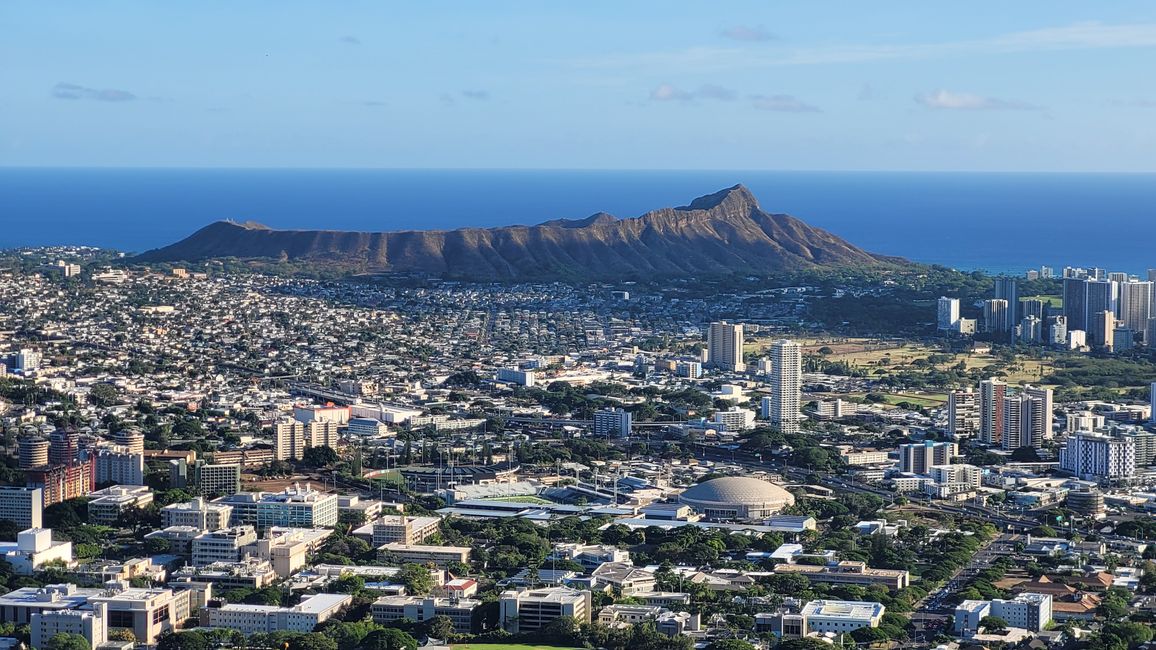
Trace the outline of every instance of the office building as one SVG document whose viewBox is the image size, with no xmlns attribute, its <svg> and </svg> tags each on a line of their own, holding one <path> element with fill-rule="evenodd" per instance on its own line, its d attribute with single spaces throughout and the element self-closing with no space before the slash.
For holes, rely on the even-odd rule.
<svg viewBox="0 0 1156 650">
<path fill-rule="evenodd" d="M 1012 330 L 1012 324 L 1008 319 L 1009 306 L 1007 300 L 997 299 L 984 300 L 982 313 L 983 315 L 983 332 L 995 335 L 997 338 L 1008 335 Z"/>
<path fill-rule="evenodd" d="M 958 325 L 960 317 L 960 302 L 958 298 L 939 297 L 937 307 L 937 329 L 940 331 L 958 331 Z"/>
<path fill-rule="evenodd" d="M 275 583 L 279 579 L 270 561 L 247 557 L 235 562 L 219 562 L 200 567 L 189 564 L 174 572 L 171 576 L 170 584 L 184 583 L 208 583 L 213 585 L 214 589 L 225 590 L 239 588 L 258 590 Z"/>
<path fill-rule="evenodd" d="M 772 371 L 770 377 L 770 400 L 767 418 L 773 426 L 785 433 L 794 433 L 798 431 L 801 417 L 802 359 L 801 346 L 796 342 L 788 340 L 779 340 L 772 345 L 771 352 Z"/>
<path fill-rule="evenodd" d="M 981 442 L 991 445 L 997 445 L 1001 443 L 1003 435 L 1004 417 L 1004 403 L 1008 390 L 1008 386 L 1005 382 L 994 379 L 981 381 L 979 395 L 979 430 Z"/>
<path fill-rule="evenodd" d="M 124 486 L 116 485 L 90 493 L 87 508 L 89 523 L 99 525 L 117 525 L 123 513 L 130 509 L 143 509 L 153 502 L 154 495 L 148 487 L 142 485 L 138 486 Z"/>
<path fill-rule="evenodd" d="M 253 542 L 242 549 L 242 554 L 270 562 L 278 577 L 287 578 L 306 567 L 310 554 L 317 552 L 327 539 L 333 534 L 333 530 L 322 528 L 272 528 L 265 532 L 265 536 Z"/>
<path fill-rule="evenodd" d="M 1007 310 L 1005 314 L 1006 322 L 1001 331 L 1011 331 L 1021 318 L 1019 311 L 1019 298 L 1017 280 L 1013 278 L 1002 277 L 994 279 L 993 294 L 993 299 L 998 300 L 1004 300 L 1007 306 Z"/>
<path fill-rule="evenodd" d="M 310 633 L 318 625 L 333 618 L 352 602 L 352 596 L 347 594 L 316 594 L 304 597 L 300 603 L 292 607 L 285 607 L 261 605 L 227 604 L 217 607 L 211 607 L 206 610 L 208 623 L 208 627 L 232 629 L 237 630 L 246 635 L 261 634 L 283 631 L 299 633 Z"/>
<path fill-rule="evenodd" d="M 1052 598 L 1051 594 L 1031 593 L 1021 593 L 1010 599 L 992 599 L 990 615 L 996 617 L 1004 619 L 1011 628 L 1023 629 L 1035 632 L 1042 632 L 1052 620 Z"/>
<path fill-rule="evenodd" d="M 320 492 L 312 488 L 308 483 L 304 486 L 295 483 L 279 493 L 255 492 L 243 492 L 215 499 L 212 503 L 231 506 L 232 514 L 230 521 L 232 525 L 250 524 L 262 531 L 273 526 L 307 528 L 332 526 L 337 523 L 339 514 L 338 495 Z"/>
<path fill-rule="evenodd" d="M 372 544 L 375 548 L 391 543 L 400 543 L 406 545 L 416 545 L 424 542 L 439 531 L 440 517 L 412 517 L 401 515 L 394 516 L 388 515 L 379 519 L 373 523 Z"/>
<path fill-rule="evenodd" d="M 528 387 L 533 387 L 535 384 L 535 372 L 531 370 L 523 370 L 516 368 L 501 368 L 497 370 L 496 377 L 497 381 Z"/>
<path fill-rule="evenodd" d="M 42 515 L 44 503 L 42 490 L 38 488 L 7 486 L 0 486 L 0 520 L 12 521 L 18 529 L 35 528 L 41 528 L 43 521 Z"/>
<path fill-rule="evenodd" d="M 679 361 L 675 367 L 676 376 L 694 379 L 698 379 L 702 377 L 702 364 L 695 361 Z"/>
<path fill-rule="evenodd" d="M 258 538 L 256 531 L 252 526 L 242 525 L 214 531 L 203 532 L 191 541 L 191 563 L 195 566 L 205 566 L 219 562 L 236 563 L 241 557 L 242 548 L 256 542 Z"/>
<path fill-rule="evenodd" d="M 46 643 L 58 634 L 71 634 L 83 637 L 88 643 L 90 648 L 96 648 L 108 640 L 108 624 L 107 607 L 102 604 L 86 610 L 72 609 L 39 612 L 31 615 L 29 629 L 31 648 L 47 648 Z"/>
<path fill-rule="evenodd" d="M 905 473 L 911 473 L 923 475 L 928 473 L 930 466 L 951 464 L 953 458 L 958 455 L 958 445 L 953 442 L 946 442 L 924 441 L 926 442 L 900 445 L 900 460 L 899 471 Z"/>
<path fill-rule="evenodd" d="M 241 466 L 237 464 L 212 464 L 199 460 L 194 464 L 194 483 L 198 494 L 208 497 L 223 496 L 235 494 L 241 491 Z"/>
<path fill-rule="evenodd" d="M 1116 324 L 1114 312 L 1107 310 L 1092 312 L 1088 315 L 1089 327 L 1087 331 L 1088 345 L 1105 351 L 1112 352 L 1114 348 L 1114 335 Z"/>
<path fill-rule="evenodd" d="M 89 598 L 103 592 L 103 589 L 82 589 L 73 584 L 64 583 L 47 585 L 43 587 L 22 587 L 0 596 L 0 622 L 19 625 L 30 624 L 34 615 L 42 613 L 76 609 L 86 604 Z"/>
<path fill-rule="evenodd" d="M 1088 325 L 1087 321 L 1088 309 L 1088 284 L 1085 279 L 1065 276 L 1063 283 L 1063 293 L 1062 297 L 1063 315 L 1068 329 L 1086 331 Z"/>
<path fill-rule="evenodd" d="M 611 438 L 624 438 L 630 436 L 632 425 L 632 413 L 619 408 L 599 409 L 593 414 L 593 432 L 595 436 Z"/>
<path fill-rule="evenodd" d="M 716 411 L 713 415 L 710 421 L 710 425 L 727 432 L 739 432 L 747 430 L 754 426 L 755 418 L 755 414 L 752 410 L 735 407 L 731 407 L 727 409 Z M 770 398 L 764 398 L 765 401 Z"/>
<path fill-rule="evenodd" d="M 711 323 L 708 331 L 707 354 L 707 360 L 710 366 L 724 370 L 736 372 L 744 372 L 746 368 L 743 353 L 744 332 L 742 324 L 731 324 L 725 321 Z"/>
<path fill-rule="evenodd" d="M 179 526 L 186 526 L 195 528 L 203 531 L 224 529 L 230 525 L 232 510 L 230 505 L 206 501 L 202 496 L 188 502 L 171 504 L 161 508 L 162 527 Z"/>
<path fill-rule="evenodd" d="M 385 596 L 378 599 L 372 604 L 371 613 L 374 622 L 387 626 L 398 621 L 407 620 L 420 623 L 430 620 L 436 616 L 447 616 L 453 623 L 455 632 L 459 634 L 468 634 L 477 630 L 475 611 L 481 606 L 482 601 L 466 598 L 440 598 L 439 597 L 403 596 Z"/>
<path fill-rule="evenodd" d="M 276 460 L 301 460 L 305 448 L 304 439 L 304 423 L 290 418 L 284 418 L 273 425 L 273 442 L 274 456 Z"/>
<path fill-rule="evenodd" d="M 1114 437 L 1088 432 L 1080 432 L 1068 438 L 1061 448 L 1059 456 L 1060 469 L 1073 474 L 1082 480 L 1111 482 L 1131 479 L 1135 474 L 1136 462 L 1135 441 L 1127 437 Z"/>
<path fill-rule="evenodd" d="M 978 394 L 969 388 L 962 391 L 952 391 L 948 396 L 948 419 L 947 426 L 948 432 L 957 438 L 974 436 L 979 431 L 979 405 Z"/>
<path fill-rule="evenodd" d="M 805 604 L 800 613 L 805 621 L 806 631 L 810 633 L 827 633 L 842 634 L 866 627 L 878 627 L 886 608 L 881 603 L 875 602 L 824 600 L 814 600 Z"/>
<path fill-rule="evenodd" d="M 190 616 L 192 590 L 173 591 L 167 588 L 130 588 L 112 592 L 108 592 L 89 598 L 89 604 L 94 605 L 105 604 L 108 614 L 108 628 L 110 636 L 119 629 L 132 632 L 139 644 L 154 645 L 162 635 L 172 632 Z"/>
<path fill-rule="evenodd" d="M 580 591 L 564 587 L 512 590 L 504 591 L 500 597 L 499 619 L 502 628 L 514 634 L 534 632 L 545 628 L 552 622 L 562 617 L 573 617 L 579 624 L 591 622 L 591 591 Z"/>
<path fill-rule="evenodd" d="M 66 567 L 74 567 L 72 543 L 67 541 L 54 541 L 51 529 L 42 528 L 31 528 L 18 533 L 16 542 L 0 542 L 0 558 L 7 561 L 16 575 L 28 576 L 33 574 L 48 563 L 59 563 Z"/>
<path fill-rule="evenodd" d="M 422 564 L 431 563 L 444 570 L 452 563 L 468 563 L 472 548 L 468 547 L 422 545 L 411 545 L 394 542 L 383 545 L 378 549 L 380 556 L 384 559 L 390 559 L 405 563 L 413 563 Z"/>
<path fill-rule="evenodd" d="M 388 425 L 374 418 L 351 418 L 347 430 L 350 437 L 362 437 L 369 438 L 386 436 L 389 432 Z"/>
<path fill-rule="evenodd" d="M 1156 424 L 1156 382 L 1150 382 L 1150 395 L 1149 399 L 1150 413 L 1150 423 Z"/>
</svg>

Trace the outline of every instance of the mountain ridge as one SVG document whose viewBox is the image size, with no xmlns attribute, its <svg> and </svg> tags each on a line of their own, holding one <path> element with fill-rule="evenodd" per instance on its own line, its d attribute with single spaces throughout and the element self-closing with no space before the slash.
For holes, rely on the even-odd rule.
<svg viewBox="0 0 1156 650">
<path fill-rule="evenodd" d="M 894 265 L 904 261 L 867 252 L 834 235 L 788 215 L 765 212 L 747 188 L 739 184 L 698 198 L 684 206 L 658 209 L 633 218 L 619 218 L 600 212 L 581 220 L 557 219 L 533 225 L 515 225 L 489 228 L 469 227 L 446 230 L 403 230 L 384 232 L 365 232 L 326 230 L 277 230 L 252 222 L 218 221 L 169 246 L 148 251 L 134 258 L 138 262 L 200 261 L 215 258 L 278 259 L 343 267 L 364 272 L 416 272 L 459 278 L 494 279 L 622 278 L 644 276 L 683 276 L 778 272 L 837 266 Z"/>
</svg>

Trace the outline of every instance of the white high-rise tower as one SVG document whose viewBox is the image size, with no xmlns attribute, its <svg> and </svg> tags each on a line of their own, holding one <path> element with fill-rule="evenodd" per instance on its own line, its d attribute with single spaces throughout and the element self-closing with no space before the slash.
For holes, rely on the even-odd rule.
<svg viewBox="0 0 1156 650">
<path fill-rule="evenodd" d="M 771 386 L 770 406 L 768 415 L 771 423 L 785 433 L 798 432 L 801 415 L 802 355 L 801 348 L 798 343 L 788 340 L 779 340 L 771 348 L 772 371 L 770 376 Z"/>
<path fill-rule="evenodd" d="M 744 333 L 742 324 L 731 324 L 725 321 L 711 323 L 708 334 L 707 350 L 708 354 L 708 362 L 711 366 L 736 372 L 745 372 L 746 368 L 743 359 L 743 349 Z"/>
</svg>

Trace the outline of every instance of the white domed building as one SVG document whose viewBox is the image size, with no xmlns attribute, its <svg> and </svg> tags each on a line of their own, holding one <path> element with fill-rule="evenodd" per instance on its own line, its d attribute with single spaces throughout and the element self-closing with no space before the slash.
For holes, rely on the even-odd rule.
<svg viewBox="0 0 1156 650">
<path fill-rule="evenodd" d="M 769 517 L 794 504 L 796 499 L 793 494 L 779 486 L 767 481 L 751 477 L 720 477 L 696 485 L 684 491 L 679 497 L 679 502 L 689 506 L 709 520 L 757 520 Z"/>
</svg>

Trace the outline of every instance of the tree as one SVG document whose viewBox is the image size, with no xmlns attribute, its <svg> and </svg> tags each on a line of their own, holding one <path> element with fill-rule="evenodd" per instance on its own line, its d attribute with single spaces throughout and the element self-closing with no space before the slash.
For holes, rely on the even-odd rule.
<svg viewBox="0 0 1156 650">
<path fill-rule="evenodd" d="M 315 446 L 305 450 L 302 457 L 302 463 L 307 466 L 317 468 L 330 466 L 337 463 L 340 459 L 336 451 L 327 446 Z"/>
<path fill-rule="evenodd" d="M 434 585 L 434 581 L 428 569 L 421 565 L 411 563 L 403 565 L 393 579 L 405 586 L 407 593 L 415 595 L 424 595 L 430 592 Z"/>
<path fill-rule="evenodd" d="M 111 640 L 131 642 L 135 643 L 137 639 L 133 631 L 125 628 L 121 628 L 113 631 L 108 634 L 108 638 Z"/>
<path fill-rule="evenodd" d="M 1001 617 L 988 615 L 982 618 L 979 622 L 979 626 L 992 633 L 1000 633 L 1005 631 L 1008 629 L 1009 625 L 1007 621 Z"/>
<path fill-rule="evenodd" d="M 418 644 L 415 638 L 402 630 L 394 628 L 386 628 L 372 631 L 366 637 L 361 645 L 360 650 L 417 650 Z"/>
<path fill-rule="evenodd" d="M 69 633 L 58 633 L 49 639 L 45 644 L 44 650 L 91 650 L 90 645 L 86 638 L 82 635 Z"/>
<path fill-rule="evenodd" d="M 807 638 L 793 639 L 787 640 L 776 646 L 776 650 L 832 650 L 832 645 L 825 641 L 816 638 L 808 637 Z"/>
<path fill-rule="evenodd" d="M 755 650 L 753 645 L 745 641 L 738 639 L 719 639 L 714 641 L 708 646 L 708 650 Z"/>
<path fill-rule="evenodd" d="M 449 638 L 454 634 L 455 630 L 453 621 L 450 617 L 443 615 L 439 615 L 430 620 L 428 634 L 437 639 L 444 640 Z"/>
<path fill-rule="evenodd" d="M 167 635 L 160 638 L 157 644 L 157 650 L 209 650 L 210 644 L 208 640 L 204 634 L 198 631 L 189 631 L 187 632 L 180 632 Z"/>
<path fill-rule="evenodd" d="M 96 406 L 105 407 L 111 406 L 117 404 L 120 398 L 119 392 L 113 384 L 103 383 L 97 383 L 91 387 L 88 396 L 88 401 Z"/>
<path fill-rule="evenodd" d="M 289 642 L 289 650 L 338 650 L 337 642 L 331 638 L 321 633 L 307 633 L 299 636 L 293 639 Z"/>
</svg>

